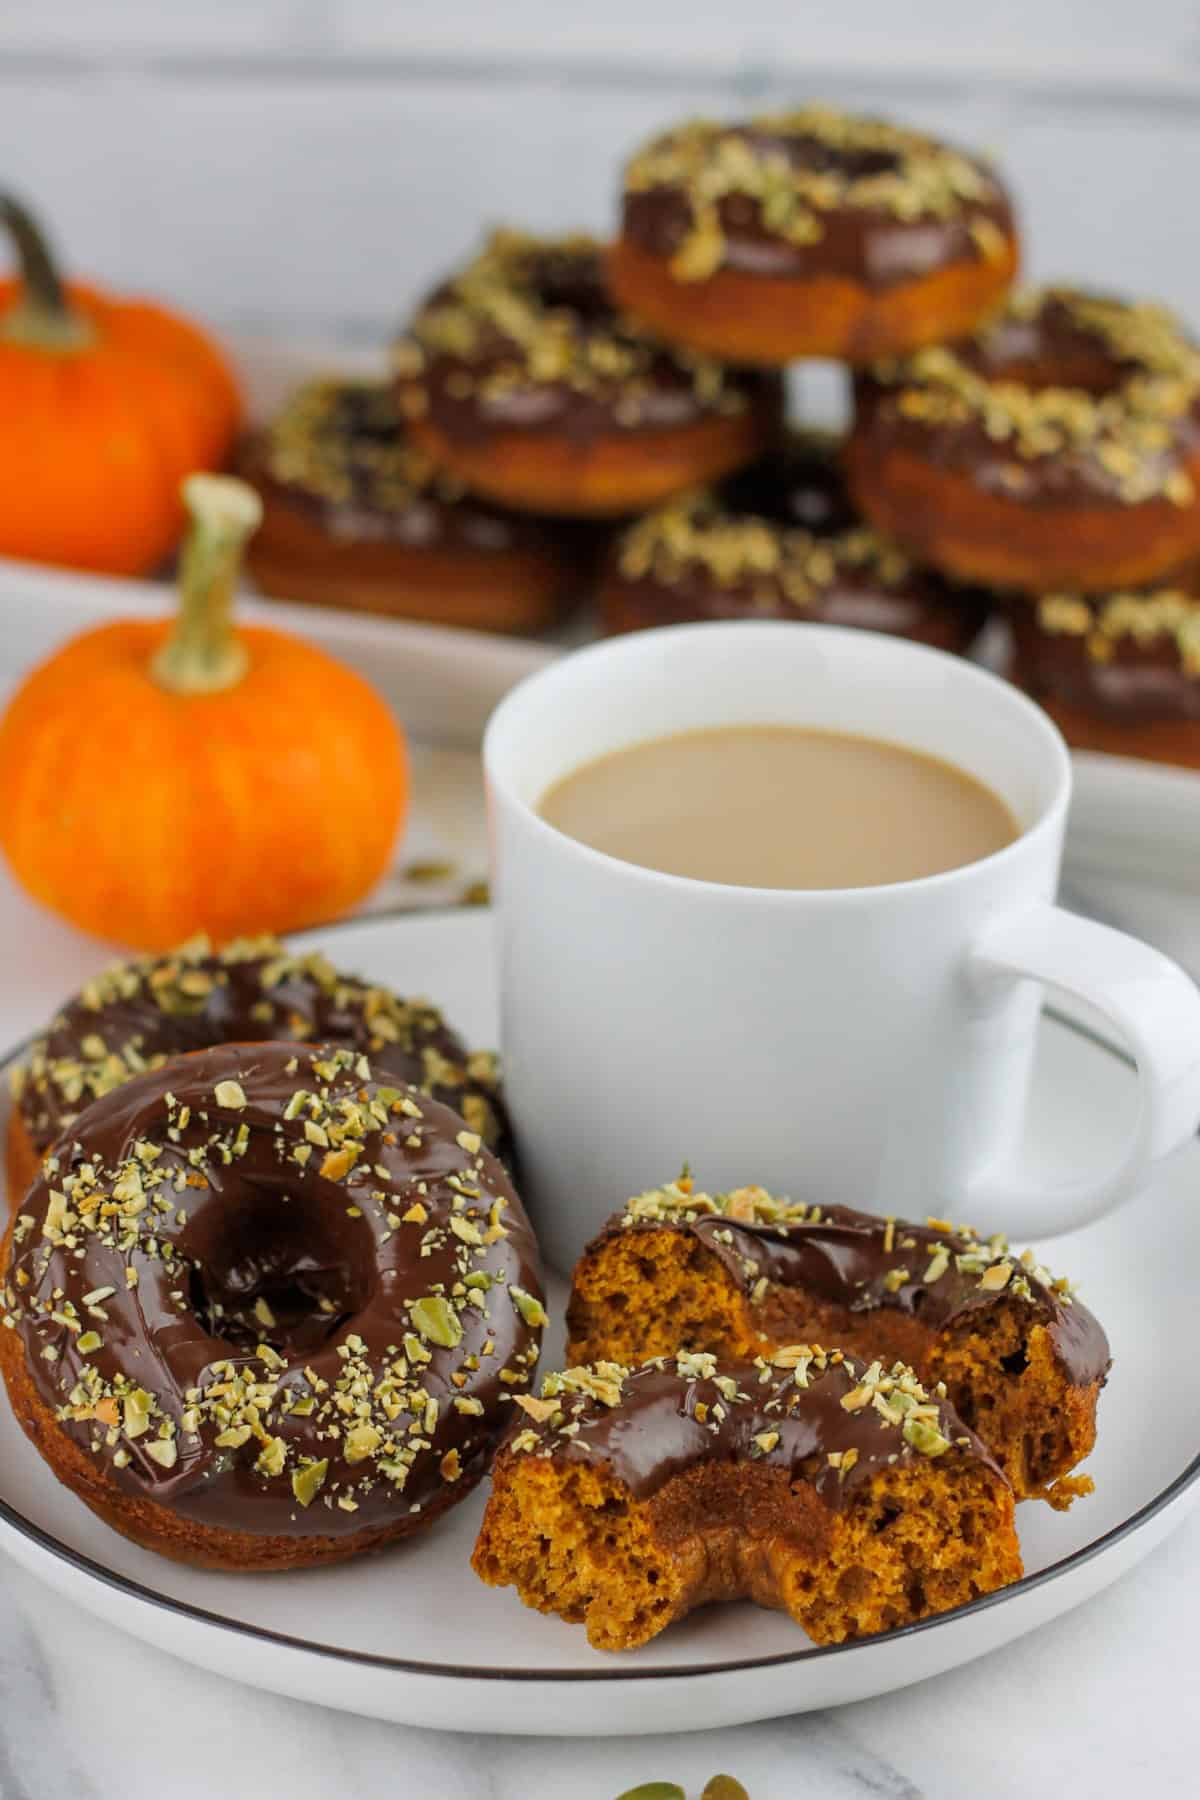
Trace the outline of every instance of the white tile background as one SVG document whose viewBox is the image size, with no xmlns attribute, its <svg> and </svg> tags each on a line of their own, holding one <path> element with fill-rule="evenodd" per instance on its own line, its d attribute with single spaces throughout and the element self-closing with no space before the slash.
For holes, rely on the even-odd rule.
<svg viewBox="0 0 1200 1800">
<path fill-rule="evenodd" d="M 374 340 L 386 333 L 424 285 L 492 219 L 604 229 L 612 219 L 617 164 L 625 150 L 662 121 L 700 109 L 726 114 L 812 95 L 882 109 L 996 150 L 1022 198 L 1034 271 L 1167 298 L 1200 322 L 1200 8 L 1183 0 L 849 0 L 692 0 L 448 0 L 443 6 L 371 0 L 6 0 L 0 6 L 0 175 L 44 210 L 70 263 L 111 282 L 166 294 L 229 327 Z"/>
</svg>

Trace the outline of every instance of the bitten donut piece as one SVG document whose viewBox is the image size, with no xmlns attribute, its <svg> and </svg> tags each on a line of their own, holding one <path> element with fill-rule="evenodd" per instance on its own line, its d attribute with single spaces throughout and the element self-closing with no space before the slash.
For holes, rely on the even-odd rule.
<svg viewBox="0 0 1200 1800">
<path fill-rule="evenodd" d="M 1012 603 L 1009 610 L 1014 640 L 1013 677 L 1045 708 L 1073 748 L 1149 759 L 1191 768 L 1200 767 L 1200 596 L 1196 591 L 1198 570 L 1186 571 L 1187 583 L 1094 596 L 1060 593 Z"/>
<path fill-rule="evenodd" d="M 895 545 L 867 525 L 851 504 L 840 468 L 838 441 L 817 434 L 795 432 L 747 468 L 710 487 L 677 498 L 631 524 L 617 540 L 601 590 L 601 607 L 607 631 L 616 632 L 712 618 L 783 618 L 879 630 L 954 652 L 965 652 L 980 633 L 988 611 L 988 596 L 916 567 Z"/>
<path fill-rule="evenodd" d="M 856 364 L 964 334 L 1003 297 L 1018 267 L 1018 244 L 1012 206 L 1002 185 L 988 165 L 930 137 L 888 122 L 815 105 L 734 124 L 692 121 L 657 136 L 634 156 L 625 171 L 621 233 L 610 258 L 610 282 L 619 301 L 668 340 L 747 363 L 780 364 L 802 357 L 830 357 Z"/>
<path fill-rule="evenodd" d="M 579 545 L 572 545 L 562 526 L 508 513 L 467 496 L 461 483 L 439 470 L 407 439 L 391 383 L 330 379 L 316 380 L 295 391 L 277 417 L 244 450 L 241 469 L 263 499 L 263 520 L 248 549 L 247 564 L 260 588 L 276 597 L 467 627 L 503 631 L 534 631 L 551 622 L 579 583 Z"/>
<path fill-rule="evenodd" d="M 815 1336 L 865 1357 L 909 1362 L 926 1382 L 944 1382 L 954 1407 L 1004 1469 L 1019 1499 L 1042 1497 L 1061 1510 L 1094 1484 L 1069 1472 L 1094 1448 L 1097 1401 L 1110 1365 L 1108 1340 L 1094 1315 L 1028 1253 L 1016 1258 L 1000 1237 L 983 1241 L 968 1228 L 933 1219 L 921 1226 L 836 1206 L 825 1208 L 776 1200 L 757 1187 L 709 1197 L 685 1179 L 632 1199 L 588 1246 L 575 1269 L 568 1311 L 568 1354 L 573 1360 L 639 1362 L 679 1345 L 743 1358 Z"/>
<path fill-rule="evenodd" d="M 87 1104 L 170 1057 L 224 1042 L 275 1039 L 316 1040 L 368 1052 L 378 1073 L 416 1086 L 454 1108 L 491 1148 L 506 1153 L 508 1134 L 494 1054 L 468 1050 L 435 1007 L 423 1000 L 407 1000 L 337 969 L 319 952 L 297 953 L 270 936 L 236 941 L 216 953 L 201 936 L 170 953 L 114 966 L 92 980 L 58 1012 L 12 1075 L 14 1105 L 8 1125 L 9 1190 L 15 1204 L 35 1177 L 38 1161 Z"/>
<path fill-rule="evenodd" d="M 878 365 L 856 384 L 856 416 L 845 458 L 851 493 L 865 515 L 911 554 L 959 579 L 1040 594 L 1060 588 L 1100 593 L 1157 582 L 1200 554 L 1200 352 L 1165 308 L 1061 288 L 1021 292 L 963 341 Z"/>
<path fill-rule="evenodd" d="M 614 1651 L 640 1646 L 698 1605 L 743 1599 L 786 1612 L 820 1645 L 877 1633 L 954 1608 L 1021 1577 L 1011 1489 L 987 1451 L 941 1396 L 926 1391 L 909 1368 L 858 1364 L 838 1351 L 795 1345 L 748 1365 L 693 1353 L 661 1358 L 631 1371 L 610 1362 L 547 1376 L 540 1399 L 518 1398 L 527 1417 L 500 1453 L 472 1567 L 488 1585 L 515 1585 L 524 1604 L 584 1625 L 594 1647 Z"/>
<path fill-rule="evenodd" d="M 775 377 L 726 367 L 711 358 L 664 346 L 616 310 L 604 283 L 602 246 L 585 237 L 540 239 L 504 230 L 493 234 L 479 255 L 439 287 L 419 311 L 393 353 L 401 407 L 410 439 L 469 489 L 505 506 L 546 514 L 600 518 L 641 510 L 690 485 L 716 478 L 752 458 L 776 432 L 783 391 Z"/>
<path fill-rule="evenodd" d="M 387 1084 L 361 1051 L 268 1043 L 211 1048 L 136 1077 L 87 1108 L 48 1157 L 6 1239 L 0 1362 L 18 1421 L 57 1477 L 107 1523 L 145 1547 L 199 1566 L 251 1571 L 285 1569 L 344 1558 L 418 1532 L 464 1496 L 486 1470 L 514 1394 L 531 1381 L 544 1322 L 535 1239 L 505 1171 L 458 1115 L 412 1088 Z"/>
</svg>

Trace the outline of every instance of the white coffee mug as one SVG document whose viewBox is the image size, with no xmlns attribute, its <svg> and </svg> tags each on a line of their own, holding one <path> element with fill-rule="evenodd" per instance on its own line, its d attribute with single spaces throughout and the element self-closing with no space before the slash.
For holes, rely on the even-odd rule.
<svg viewBox="0 0 1200 1800">
<path fill-rule="evenodd" d="M 1098 1215 L 1137 1186 L 1151 1164 L 1194 1133 L 1200 1120 L 1200 992 L 1180 968 L 1148 945 L 1054 906 L 1071 782 L 1071 761 L 1057 729 L 1029 699 L 983 670 L 937 651 L 869 632 L 772 621 L 688 626 L 628 635 L 567 657 L 521 683 L 493 714 L 484 744 L 497 919 L 504 1068 L 524 1183 L 550 1260 L 563 1268 L 625 1197 L 675 1176 L 685 1158 L 711 1189 L 756 1182 L 790 1196 L 911 1216 L 948 1216 L 1023 1236 L 1065 1231 Z M 1006 800 L 1022 830 L 1012 845 L 964 867 L 901 884 L 836 890 L 783 890 L 721 885 L 656 872 L 597 852 L 548 825 L 536 810 L 549 785 L 592 758 L 677 731 L 745 724 L 796 725 L 872 736 L 941 757 L 972 774 Z M 1117 1166 L 1096 1178 L 1036 1191 L 1014 1173 L 1044 983 L 1090 1002 L 1115 1025 L 1137 1063 L 1142 1097 L 1138 1124 Z"/>
</svg>

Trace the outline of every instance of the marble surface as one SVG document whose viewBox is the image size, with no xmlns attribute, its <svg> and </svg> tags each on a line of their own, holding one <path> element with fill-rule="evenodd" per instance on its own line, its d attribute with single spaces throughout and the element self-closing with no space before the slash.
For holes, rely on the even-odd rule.
<svg viewBox="0 0 1200 1800">
<path fill-rule="evenodd" d="M 676 1780 L 691 1800 L 718 1769 L 734 1774 L 754 1800 L 1034 1800 L 1057 1794 L 1107 1800 L 1139 1794 L 1158 1800 L 1195 1800 L 1200 1752 L 1196 1604 L 1200 1589 L 1200 1514 L 1114 1588 L 1035 1635 L 934 1682 L 834 1711 L 711 1733 L 623 1740 L 548 1740 L 442 1734 L 381 1724 L 238 1687 L 174 1661 L 94 1621 L 6 1562 L 0 1562 L 0 1796 L 7 1800 L 275 1800 L 276 1796 L 353 1794 L 359 1800 L 612 1800 L 630 1786 L 651 1779 Z"/>
</svg>

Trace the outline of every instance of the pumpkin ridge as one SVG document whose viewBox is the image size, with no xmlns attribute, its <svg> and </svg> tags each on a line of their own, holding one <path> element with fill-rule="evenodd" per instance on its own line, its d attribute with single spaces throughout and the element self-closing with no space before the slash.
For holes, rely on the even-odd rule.
<svg viewBox="0 0 1200 1800">
<path fill-rule="evenodd" d="M 247 659 L 240 680 L 221 691 L 196 695 L 173 692 L 156 682 L 151 668 L 173 636 L 170 620 L 123 620 L 82 633 L 27 676 L 0 721 L 0 844 L 19 882 L 41 902 L 86 931 L 148 950 L 168 948 L 203 929 L 217 942 L 322 923 L 355 906 L 387 866 L 406 804 L 408 776 L 404 742 L 385 703 L 359 674 L 273 626 L 233 627 Z"/>
<path fill-rule="evenodd" d="M 152 301 L 117 297 L 84 281 L 61 282 L 43 245 L 30 252 L 38 228 L 22 208 L 0 196 L 0 218 L 24 246 L 21 279 L 0 279 L 0 380 L 11 425 L 0 443 L 0 554 L 125 576 L 152 572 L 172 552 L 183 522 L 177 484 L 189 471 L 220 466 L 229 455 L 240 420 L 240 401 L 232 372 L 218 347 L 199 327 Z"/>
</svg>

